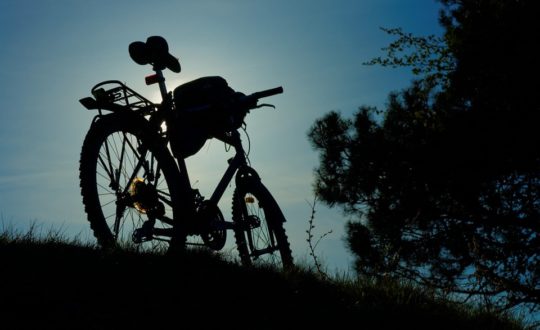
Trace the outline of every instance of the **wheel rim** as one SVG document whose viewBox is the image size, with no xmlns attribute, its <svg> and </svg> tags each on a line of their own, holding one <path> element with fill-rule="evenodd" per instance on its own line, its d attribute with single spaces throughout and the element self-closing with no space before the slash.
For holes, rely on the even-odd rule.
<svg viewBox="0 0 540 330">
<path fill-rule="evenodd" d="M 168 240 L 166 236 L 153 235 L 148 226 L 142 226 L 150 220 L 156 220 L 154 227 L 164 229 L 160 233 L 165 234 L 171 227 L 168 219 L 173 219 L 171 196 L 165 177 L 154 154 L 142 146 L 139 138 L 131 133 L 118 131 L 107 136 L 100 147 L 96 167 L 96 184 L 100 207 L 105 221 L 113 238 L 118 244 L 126 246 L 135 246 L 139 249 L 148 250 L 161 250 L 168 246 L 164 243 Z"/>
<path fill-rule="evenodd" d="M 252 260 L 254 264 L 267 264 L 277 266 L 281 266 L 282 260 L 275 235 L 274 231 L 271 227 L 271 222 L 268 221 L 268 215 L 256 196 L 250 193 L 248 193 L 243 196 L 243 202 L 246 206 L 244 218 L 245 224 L 248 228 L 247 233 L 248 244 Z"/>
</svg>

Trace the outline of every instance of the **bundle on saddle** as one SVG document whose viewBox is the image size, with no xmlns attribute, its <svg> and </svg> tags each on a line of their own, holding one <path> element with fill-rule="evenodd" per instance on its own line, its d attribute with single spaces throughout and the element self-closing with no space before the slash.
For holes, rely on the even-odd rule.
<svg viewBox="0 0 540 330">
<path fill-rule="evenodd" d="M 171 145 L 176 157 L 186 158 L 198 152 L 202 147 L 207 139 L 226 132 L 240 128 L 248 109 L 238 103 L 239 99 L 245 95 L 233 90 L 224 78 L 217 76 L 210 76 L 197 79 L 179 86 L 173 91 L 173 96 L 176 110 L 174 127 L 171 131 Z"/>
</svg>

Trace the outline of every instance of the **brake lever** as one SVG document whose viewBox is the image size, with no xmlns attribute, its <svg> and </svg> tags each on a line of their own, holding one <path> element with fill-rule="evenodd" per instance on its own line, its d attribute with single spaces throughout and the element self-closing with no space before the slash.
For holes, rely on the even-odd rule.
<svg viewBox="0 0 540 330">
<path fill-rule="evenodd" d="M 270 107 L 274 109 L 276 108 L 275 106 L 271 104 L 263 103 L 263 104 L 258 105 L 254 108 L 256 109 L 257 108 L 267 107 Z"/>
</svg>

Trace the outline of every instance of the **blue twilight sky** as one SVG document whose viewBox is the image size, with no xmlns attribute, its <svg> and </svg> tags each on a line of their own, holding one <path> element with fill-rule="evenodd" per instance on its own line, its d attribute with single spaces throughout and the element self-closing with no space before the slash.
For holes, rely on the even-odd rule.
<svg viewBox="0 0 540 330">
<path fill-rule="evenodd" d="M 364 66 L 363 62 L 382 54 L 381 49 L 392 40 L 378 27 L 399 27 L 419 35 L 441 33 L 437 21 L 440 4 L 434 0 L 280 0 L 124 1 L 96 0 L 75 1 L 61 0 L 0 0 L 0 193 L 0 215 L 4 224 L 22 228 L 35 220 L 45 228 L 62 228 L 66 234 L 91 237 L 82 206 L 78 185 L 78 162 L 81 145 L 93 115 L 78 103 L 78 99 L 88 95 L 91 87 L 102 80 L 119 79 L 153 101 L 159 101 L 157 87 L 144 85 L 144 76 L 152 72 L 150 67 L 139 66 L 130 60 L 127 49 L 130 42 L 160 34 L 168 40 L 171 53 L 180 58 L 182 69 L 181 74 L 165 73 L 169 89 L 201 76 L 218 75 L 225 77 L 234 89 L 247 93 L 282 85 L 286 93 L 267 100 L 277 106 L 277 111 L 263 110 L 252 113 L 247 119 L 251 142 L 251 162 L 281 205 L 288 219 L 286 226 L 296 258 L 307 260 L 306 228 L 311 211 L 307 201 L 312 201 L 312 172 L 319 162 L 306 137 L 307 131 L 315 120 L 331 110 L 338 110 L 349 116 L 361 105 L 384 106 L 388 92 L 405 88 L 412 77 L 407 71 Z M 343 240 L 346 218 L 341 212 L 318 205 L 317 210 L 315 236 L 334 230 L 318 245 L 317 252 L 330 270 L 347 271 L 351 260 Z M 219 141 L 212 141 L 188 161 L 192 182 L 207 196 L 225 168 L 228 155 Z M 226 218 L 230 218 L 230 199 L 225 195 L 227 200 L 220 205 Z"/>
</svg>

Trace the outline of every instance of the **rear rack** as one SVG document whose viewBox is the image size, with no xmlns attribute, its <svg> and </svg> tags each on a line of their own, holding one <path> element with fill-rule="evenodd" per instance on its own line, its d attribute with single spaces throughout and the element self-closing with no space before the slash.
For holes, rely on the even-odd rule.
<svg viewBox="0 0 540 330">
<path fill-rule="evenodd" d="M 107 80 L 96 85 L 92 88 L 91 92 L 94 97 L 87 97 L 80 100 L 81 104 L 90 110 L 97 109 L 101 110 L 101 109 L 113 111 L 133 111 L 142 112 L 145 116 L 156 110 L 156 105 L 133 90 L 123 83 L 117 80 Z"/>
</svg>

